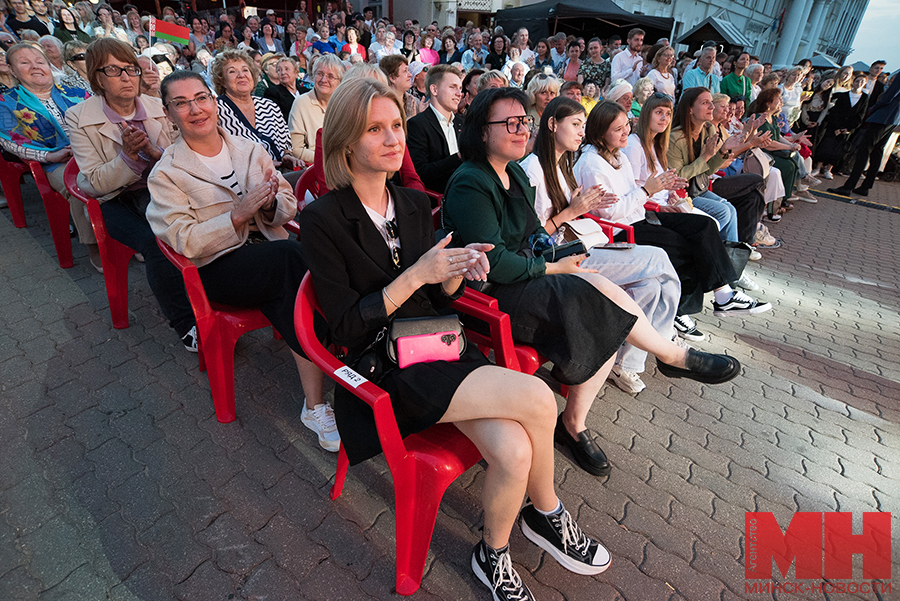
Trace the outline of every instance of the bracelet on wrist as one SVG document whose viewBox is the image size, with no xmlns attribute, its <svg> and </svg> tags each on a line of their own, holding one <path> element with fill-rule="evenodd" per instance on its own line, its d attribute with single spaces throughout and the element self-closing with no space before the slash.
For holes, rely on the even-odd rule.
<svg viewBox="0 0 900 601">
<path fill-rule="evenodd" d="M 651 195 L 645 186 L 641 186 L 641 190 L 649 197 L 651 197 Z"/>
<path fill-rule="evenodd" d="M 394 305 L 396 309 L 400 309 L 400 305 L 399 305 L 394 301 L 393 300 L 388 293 L 386 287 L 384 287 L 382 291 L 383 294 L 387 299 L 390 303 Z"/>
</svg>

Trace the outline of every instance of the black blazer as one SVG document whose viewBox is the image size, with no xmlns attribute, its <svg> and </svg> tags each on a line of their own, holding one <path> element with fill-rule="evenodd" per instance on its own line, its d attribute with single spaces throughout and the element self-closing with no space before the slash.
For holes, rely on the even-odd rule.
<svg viewBox="0 0 900 601">
<path fill-rule="evenodd" d="M 847 129 L 852 134 L 863 123 L 869 104 L 869 97 L 863 91 L 862 95 L 855 105 L 851 107 L 849 92 L 843 92 L 832 95 L 834 105 L 829 109 L 825 124 L 825 135 L 834 136 L 834 130 Z"/>
<path fill-rule="evenodd" d="M 286 123 L 290 123 L 290 116 L 291 108 L 295 99 L 289 90 L 281 83 L 276 85 L 270 85 L 264 92 L 263 97 L 274 101 L 279 107 L 284 117 Z M 298 91 L 302 91 L 298 82 Z"/>
<path fill-rule="evenodd" d="M 387 186 L 393 199 L 400 241 L 400 268 L 395 267 L 388 247 L 352 188 L 331 191 L 306 207 L 299 216 L 303 254 L 313 279 L 316 291 L 335 343 L 350 350 L 348 361 L 369 345 L 389 322 L 382 290 L 416 261 L 436 243 L 429 198 L 419 191 L 397 187 L 388 182 Z M 464 286 L 452 297 L 445 294 L 440 284 L 423 286 L 393 314 L 399 317 L 433 316 L 461 294 Z"/>
<path fill-rule="evenodd" d="M 433 109 L 428 108 L 407 121 L 407 145 L 417 173 L 427 189 L 443 194 L 451 175 L 463 163 L 458 154 L 451 156 L 447 142 Z M 458 138 L 461 131 L 463 118 L 458 114 L 454 119 L 454 125 Z"/>
</svg>

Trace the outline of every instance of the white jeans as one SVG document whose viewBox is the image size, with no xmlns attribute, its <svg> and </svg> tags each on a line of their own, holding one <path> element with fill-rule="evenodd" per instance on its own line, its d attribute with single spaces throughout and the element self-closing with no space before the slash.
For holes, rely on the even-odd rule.
<svg viewBox="0 0 900 601">
<path fill-rule="evenodd" d="M 590 249 L 588 258 L 581 265 L 585 268 L 598 270 L 600 274 L 625 290 L 639 306 L 658 333 L 667 339 L 671 339 L 674 334 L 673 321 L 679 304 L 680 294 L 680 283 L 677 273 L 663 250 L 652 246 L 640 245 L 628 250 Z M 643 372 L 647 353 L 625 342 L 618 352 L 615 363 L 619 369 L 639 373 Z"/>
</svg>

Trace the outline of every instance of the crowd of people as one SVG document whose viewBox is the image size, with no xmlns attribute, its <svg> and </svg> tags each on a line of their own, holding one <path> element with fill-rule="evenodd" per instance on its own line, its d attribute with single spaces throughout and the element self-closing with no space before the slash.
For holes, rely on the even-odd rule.
<svg viewBox="0 0 900 601">
<path fill-rule="evenodd" d="M 784 243 L 767 230 L 798 202 L 817 202 L 807 188 L 844 170 L 852 173 L 840 191 L 865 194 L 874 181 L 887 134 L 896 126 L 900 80 L 886 81 L 880 61 L 867 72 L 813 72 L 809 61 L 779 70 L 744 51 L 729 56 L 710 43 L 691 57 L 662 40 L 647 46 L 640 28 L 604 39 L 564 35 L 532 41 L 527 30 L 505 31 L 375 20 L 373 10 L 329 3 L 320 19 L 310 19 L 304 0 L 290 18 L 185 15 L 168 8 L 160 18 L 189 28 L 188 44 L 150 43 L 149 17 L 128 4 L 121 13 L 104 4 L 12 0 L 0 37 L 0 144 L 6 154 L 42 163 L 52 186 L 70 200 L 73 225 L 96 270 L 103 268 L 85 207 L 70 196 L 61 174 L 74 157 L 80 189 L 99 200 L 108 235 L 139 253 L 158 306 L 187 350 L 197 352 L 197 329 L 180 274 L 158 249 L 157 237 L 196 264 L 210 301 L 261 309 L 290 347 L 306 398 L 300 416 L 327 451 L 344 447 L 352 464 L 380 453 L 372 412 L 339 386 L 332 407 L 323 399 L 324 375 L 306 357 L 295 333 L 292 310 L 301 279 L 310 272 L 324 312 L 320 336 L 346 349 L 344 360 L 390 393 L 401 435 L 452 422 L 477 445 L 488 465 L 484 485 L 484 535 L 472 554 L 472 569 L 498 600 L 533 598 L 510 562 L 508 538 L 519 513 L 524 534 L 568 569 L 579 574 L 600 574 L 612 561 L 602 543 L 584 533 L 554 493 L 553 443 L 564 445 L 586 472 L 605 477 L 612 466 L 586 422 L 593 402 L 607 379 L 631 395 L 641 392 L 647 353 L 653 353 L 660 375 L 718 385 L 741 373 L 737 359 L 692 348 L 706 338 L 693 319 L 710 291 L 715 316 L 751 316 L 771 310 L 770 304 L 746 294 L 760 287 L 743 272 L 747 262 Z M 541 379 L 493 366 L 479 350 L 469 346 L 456 360 L 423 362 L 399 368 L 379 343 L 395 319 L 436 317 L 469 286 L 493 297 L 511 318 L 513 337 L 551 360 L 553 379 L 569 388 L 565 408 L 558 416 L 554 396 Z M 314 169 L 322 195 L 298 214 L 293 185 L 305 169 Z M 429 190 L 439 196 L 442 230 L 435 236 Z M 302 242 L 290 239 L 284 225 L 298 217 Z M 614 224 L 609 238 L 591 216 Z M 581 251 L 562 252 L 581 240 Z"/>
</svg>

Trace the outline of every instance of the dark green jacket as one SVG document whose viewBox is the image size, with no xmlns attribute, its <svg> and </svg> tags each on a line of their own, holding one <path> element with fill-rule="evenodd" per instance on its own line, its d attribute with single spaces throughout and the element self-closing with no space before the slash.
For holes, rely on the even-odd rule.
<svg viewBox="0 0 900 601">
<path fill-rule="evenodd" d="M 449 180 L 443 200 L 443 223 L 445 231 L 454 231 L 454 244 L 493 243 L 495 248 L 487 253 L 491 268 L 488 281 L 500 284 L 514 283 L 545 275 L 546 263 L 542 257 L 530 258 L 517 254 L 523 244 L 532 234 L 545 232 L 537 218 L 534 209 L 535 191 L 521 166 L 515 162 L 507 164 L 507 172 L 518 184 L 525 193 L 525 197 L 511 197 L 490 165 L 468 161 L 462 164 Z M 526 231 L 529 223 L 533 224 L 531 231 Z"/>
</svg>

